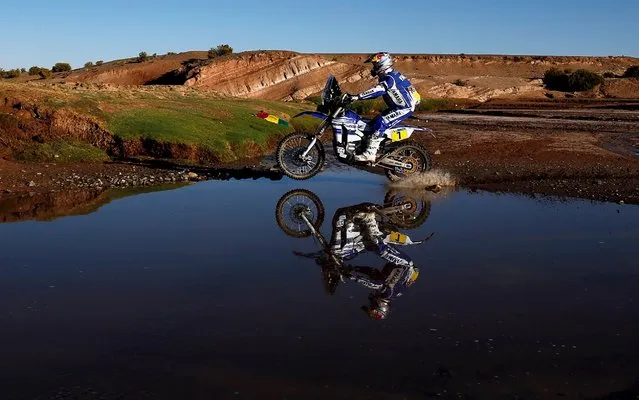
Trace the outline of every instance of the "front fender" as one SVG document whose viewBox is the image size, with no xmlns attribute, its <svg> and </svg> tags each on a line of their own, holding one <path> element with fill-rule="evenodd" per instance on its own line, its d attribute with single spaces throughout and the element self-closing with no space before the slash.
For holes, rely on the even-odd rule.
<svg viewBox="0 0 639 400">
<path fill-rule="evenodd" d="M 293 118 L 297 118 L 301 116 L 307 115 L 320 119 L 324 120 L 328 118 L 328 115 L 325 114 L 320 112 L 314 111 L 304 111 L 292 117 Z"/>
</svg>

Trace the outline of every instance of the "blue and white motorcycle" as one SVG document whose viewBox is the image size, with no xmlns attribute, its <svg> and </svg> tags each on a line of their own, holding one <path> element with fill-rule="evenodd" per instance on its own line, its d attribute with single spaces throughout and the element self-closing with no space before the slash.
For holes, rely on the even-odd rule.
<svg viewBox="0 0 639 400">
<path fill-rule="evenodd" d="M 325 150 L 320 138 L 330 126 L 333 132 L 333 147 L 337 159 L 346 164 L 363 167 L 382 167 L 390 181 L 398 181 L 414 174 L 423 172 L 431 169 L 431 157 L 421 145 L 408 139 L 416 131 L 430 132 L 430 129 L 410 126 L 397 126 L 384 132 L 385 138 L 380 147 L 377 160 L 373 162 L 361 162 L 354 160 L 354 155 L 364 150 L 366 146 L 366 134 L 370 128 L 367 120 L 361 118 L 353 111 L 348 108 L 347 95 L 343 94 L 337 81 L 334 76 L 329 76 L 322 93 L 321 102 L 316 111 L 305 111 L 293 117 L 295 118 L 306 115 L 321 119 L 321 123 L 314 133 L 296 132 L 288 135 L 279 143 L 276 154 L 277 163 L 282 172 L 291 178 L 299 180 L 308 179 L 320 172 L 325 162 Z"/>
</svg>

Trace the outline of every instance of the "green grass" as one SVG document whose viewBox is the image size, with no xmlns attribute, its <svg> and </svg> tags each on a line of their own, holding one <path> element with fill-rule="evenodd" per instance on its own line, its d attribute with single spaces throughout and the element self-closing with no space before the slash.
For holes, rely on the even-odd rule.
<svg viewBox="0 0 639 400">
<path fill-rule="evenodd" d="M 35 144 L 17 154 L 17 158 L 22 161 L 41 162 L 70 163 L 97 162 L 102 162 L 110 159 L 103 150 L 94 147 L 87 143 L 79 141 L 64 141 L 63 140 L 39 144 Z"/>
<path fill-rule="evenodd" d="M 292 131 L 293 126 L 285 127 L 268 122 L 255 116 L 258 111 L 264 110 L 289 121 L 291 109 L 283 104 L 241 100 L 186 99 L 167 101 L 148 100 L 145 107 L 127 108 L 108 114 L 106 127 L 109 132 L 124 139 L 144 138 L 166 143 L 181 143 L 193 145 L 206 149 L 216 154 L 223 161 L 231 161 L 237 158 L 255 156 L 254 151 L 266 151 L 269 142 Z"/>
<path fill-rule="evenodd" d="M 296 129 L 291 120 L 291 116 L 309 107 L 305 105 L 270 101 L 219 98 L 209 93 L 192 90 L 174 90 L 170 88 L 154 87 L 129 90 L 108 91 L 92 90 L 72 90 L 65 88 L 59 92 L 48 92 L 45 102 L 51 109 L 70 109 L 81 115 L 88 115 L 101 122 L 105 129 L 115 136 L 125 140 L 148 139 L 163 143 L 186 144 L 211 152 L 222 161 L 233 161 L 239 158 L 256 156 L 272 151 L 273 142 Z M 262 110 L 291 122 L 288 127 L 277 125 L 256 117 L 255 114 Z"/>
</svg>

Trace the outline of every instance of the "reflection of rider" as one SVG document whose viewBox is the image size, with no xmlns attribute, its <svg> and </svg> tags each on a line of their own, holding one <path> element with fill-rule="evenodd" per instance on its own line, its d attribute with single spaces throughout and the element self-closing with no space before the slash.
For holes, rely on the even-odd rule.
<svg viewBox="0 0 639 400">
<path fill-rule="evenodd" d="M 337 210 L 333 223 L 333 233 L 330 244 L 331 253 L 343 262 L 352 259 L 365 250 L 373 252 L 387 261 L 382 270 L 375 269 L 367 266 L 344 266 L 343 272 L 350 278 L 375 291 L 369 295 L 369 305 L 362 307 L 372 319 L 386 319 L 390 311 L 390 302 L 393 298 L 401 296 L 402 292 L 416 280 L 419 272 L 409 257 L 404 253 L 392 246 L 392 242 L 397 242 L 400 235 L 396 233 L 384 234 L 380 228 L 375 213 L 370 204 L 363 204 Z M 406 237 L 402 237 L 403 241 L 408 244 Z"/>
<path fill-rule="evenodd" d="M 399 72 L 392 69 L 393 62 L 391 57 L 387 52 L 372 54 L 365 62 L 372 62 L 371 74 L 379 80 L 376 86 L 357 95 L 349 95 L 349 101 L 373 99 L 382 96 L 388 108 L 385 112 L 379 115 L 371 121 L 372 133 L 369 139 L 367 148 L 361 155 L 355 155 L 355 161 L 374 161 L 380 145 L 384 138 L 384 132 L 410 116 L 420 101 L 420 96 L 406 77 Z"/>
</svg>

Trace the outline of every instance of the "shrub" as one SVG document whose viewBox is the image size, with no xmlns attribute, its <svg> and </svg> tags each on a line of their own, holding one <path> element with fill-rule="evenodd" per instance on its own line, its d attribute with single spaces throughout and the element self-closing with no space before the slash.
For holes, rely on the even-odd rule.
<svg viewBox="0 0 639 400">
<path fill-rule="evenodd" d="M 57 63 L 52 67 L 51 71 L 54 72 L 64 72 L 71 71 L 71 65 L 67 63 Z"/>
<path fill-rule="evenodd" d="M 605 82 L 602 77 L 598 74 L 582 69 L 576 71 L 569 75 L 568 79 L 568 83 L 570 91 L 585 91 L 590 90 Z"/>
<path fill-rule="evenodd" d="M 28 71 L 28 75 L 34 76 L 39 74 L 39 72 L 43 69 L 40 67 L 36 66 L 32 66 Z"/>
<path fill-rule="evenodd" d="M 639 65 L 635 65 L 637 66 L 632 66 L 628 68 L 625 72 L 623 76 L 627 78 L 632 78 L 630 77 L 639 78 Z"/>
<path fill-rule="evenodd" d="M 140 52 L 137 58 L 138 63 L 139 62 L 143 62 L 148 60 L 148 58 L 149 58 L 147 53 L 143 51 L 144 52 Z"/>
<path fill-rule="evenodd" d="M 227 44 L 222 44 L 220 45 L 219 45 L 215 48 L 211 48 L 208 52 L 208 58 L 210 59 L 225 55 L 232 54 L 234 49 Z"/>
<path fill-rule="evenodd" d="M 462 87 L 467 85 L 467 82 L 460 79 L 458 79 L 454 81 L 453 80 L 452 84 Z"/>
<path fill-rule="evenodd" d="M 172 52 L 168 52 L 167 55 L 170 56 L 176 55 L 178 53 Z"/>
<path fill-rule="evenodd" d="M 99 60 L 97 61 L 96 61 L 95 65 L 98 66 L 102 65 L 103 64 L 103 60 Z"/>
<path fill-rule="evenodd" d="M 566 90 L 567 86 L 568 79 L 568 75 L 566 73 L 555 68 L 551 68 L 544 73 L 543 82 L 546 87 L 553 90 Z"/>
<path fill-rule="evenodd" d="M 45 68 L 40 68 L 39 72 L 38 70 L 38 74 L 42 80 L 50 77 L 51 75 L 51 71 Z"/>
<path fill-rule="evenodd" d="M 6 71 L 2 69 L 0 69 L 0 78 L 6 79 L 10 79 L 20 77 L 21 73 L 20 69 L 14 69 Z"/>
<path fill-rule="evenodd" d="M 551 90 L 566 91 L 570 92 L 590 90 L 604 82 L 603 78 L 598 74 L 585 70 L 581 69 L 573 72 L 569 70 L 561 71 L 555 68 L 550 68 L 544 75 L 543 81 L 546 87 Z"/>
<path fill-rule="evenodd" d="M 88 68 L 86 69 L 93 67 L 94 63 L 93 65 L 93 62 L 89 61 L 84 64 L 84 68 Z"/>
<path fill-rule="evenodd" d="M 24 68 L 21 68 L 20 71 L 21 73 L 25 73 L 28 71 Z"/>
</svg>

